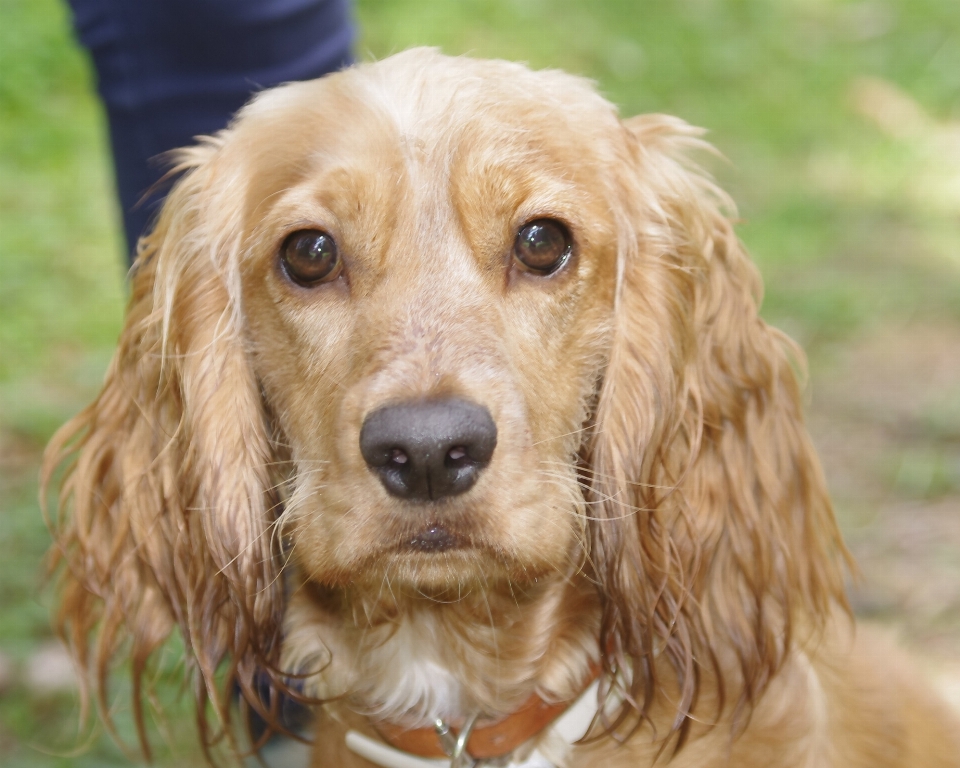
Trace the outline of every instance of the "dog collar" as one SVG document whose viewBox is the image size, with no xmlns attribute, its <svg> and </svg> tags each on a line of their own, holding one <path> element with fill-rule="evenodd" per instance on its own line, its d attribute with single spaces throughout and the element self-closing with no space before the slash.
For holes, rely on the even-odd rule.
<svg viewBox="0 0 960 768">
<path fill-rule="evenodd" d="M 507 759 L 515 750 L 549 728 L 568 745 L 579 741 L 586 733 L 597 712 L 598 667 L 590 671 L 589 684 L 575 700 L 550 704 L 535 693 L 516 711 L 504 718 L 491 722 L 478 721 L 476 717 L 451 725 L 439 719 L 433 727 L 408 729 L 385 723 L 372 723 L 386 744 L 352 730 L 346 734 L 346 744 L 351 751 L 384 768 L 471 768 L 492 760 L 509 768 L 552 768 L 552 764 L 535 749 L 522 763 Z"/>
</svg>

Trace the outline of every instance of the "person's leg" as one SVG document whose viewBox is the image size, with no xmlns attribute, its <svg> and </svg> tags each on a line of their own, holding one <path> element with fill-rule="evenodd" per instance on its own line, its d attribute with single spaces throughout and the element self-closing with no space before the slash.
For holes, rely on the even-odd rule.
<svg viewBox="0 0 960 768">
<path fill-rule="evenodd" d="M 195 136 L 214 133 L 226 126 L 234 113 L 257 91 L 283 82 L 315 78 L 350 64 L 353 33 L 348 0 L 70 0 L 77 35 L 92 56 L 108 118 L 117 183 L 129 253 L 155 214 L 165 190 L 157 190 L 144 199 L 166 170 L 160 154 L 192 143 Z"/>
</svg>

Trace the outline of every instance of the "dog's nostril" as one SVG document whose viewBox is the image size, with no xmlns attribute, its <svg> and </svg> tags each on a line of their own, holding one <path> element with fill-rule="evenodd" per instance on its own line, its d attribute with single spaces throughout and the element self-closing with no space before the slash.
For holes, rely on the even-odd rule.
<svg viewBox="0 0 960 768">
<path fill-rule="evenodd" d="M 424 400 L 389 405 L 374 411 L 365 419 L 360 436 L 361 454 L 389 493 L 398 497 L 423 500 L 436 499 L 463 493 L 471 487 L 491 459 L 497 440 L 497 430 L 488 410 L 482 406 L 465 400 L 451 398 L 439 400 Z"/>
</svg>

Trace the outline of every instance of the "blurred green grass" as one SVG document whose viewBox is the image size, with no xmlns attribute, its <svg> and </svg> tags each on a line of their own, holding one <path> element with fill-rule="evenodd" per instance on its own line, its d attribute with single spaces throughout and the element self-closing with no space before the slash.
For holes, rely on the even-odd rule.
<svg viewBox="0 0 960 768">
<path fill-rule="evenodd" d="M 670 112 L 711 130 L 710 138 L 731 161 L 712 168 L 740 204 L 741 233 L 768 280 L 764 313 L 814 351 L 883 323 L 960 320 L 960 5 L 954 0 L 843 1 L 835 0 L 680 0 L 670 3 L 623 0 L 359 0 L 360 55 L 381 57 L 413 45 L 439 45 L 445 52 L 525 60 L 535 67 L 558 67 L 591 77 L 623 113 Z M 124 294 L 121 246 L 103 123 L 87 61 L 72 40 L 66 8 L 54 0 L 0 0 L 0 495 L 0 651 L 19 664 L 49 635 L 47 609 L 37 573 L 47 539 L 35 500 L 38 453 L 54 428 L 94 395 L 118 332 Z M 101 735 L 84 757 L 50 757 L 45 752 L 68 749 L 75 737 L 73 696 L 32 694 L 17 682 L 0 694 L 0 763 L 27 767 L 126 764 L 122 755 Z"/>
</svg>

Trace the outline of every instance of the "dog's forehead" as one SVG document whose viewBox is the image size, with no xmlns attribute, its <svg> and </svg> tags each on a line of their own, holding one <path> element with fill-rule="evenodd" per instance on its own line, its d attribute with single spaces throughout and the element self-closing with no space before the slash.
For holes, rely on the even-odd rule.
<svg viewBox="0 0 960 768">
<path fill-rule="evenodd" d="M 613 114 L 613 107 L 599 96 L 588 81 L 557 70 L 534 71 L 518 63 L 444 56 L 431 49 L 415 49 L 353 71 L 361 97 L 378 104 L 401 134 L 425 138 L 440 133 L 455 133 L 457 127 L 475 123 L 478 118 L 490 120 L 505 133 L 545 123 L 557 132 L 580 121 L 607 121 Z"/>
<path fill-rule="evenodd" d="M 235 131 L 251 139 L 242 143 L 266 143 L 275 159 L 297 155 L 301 165 L 305 156 L 321 163 L 326 159 L 391 153 L 397 148 L 406 153 L 441 157 L 535 145 L 548 152 L 551 146 L 577 147 L 586 152 L 602 151 L 598 137 L 608 137 L 617 124 L 616 109 L 597 93 L 589 81 L 556 70 L 534 71 L 513 62 L 444 56 L 431 49 L 414 49 L 378 62 L 361 65 L 316 81 L 294 84 L 266 92 L 243 110 Z"/>
</svg>

